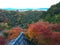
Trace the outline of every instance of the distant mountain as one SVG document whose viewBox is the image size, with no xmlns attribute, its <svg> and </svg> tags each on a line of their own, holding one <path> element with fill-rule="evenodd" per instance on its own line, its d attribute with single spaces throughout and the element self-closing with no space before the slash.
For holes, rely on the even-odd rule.
<svg viewBox="0 0 60 45">
<path fill-rule="evenodd" d="M 3 8 L 1 9 L 8 10 L 16 10 L 23 11 L 34 10 L 41 11 L 39 10 L 43 11 L 47 11 L 49 9 L 47 8 L 27 8 L 23 9 L 15 8 Z"/>
</svg>

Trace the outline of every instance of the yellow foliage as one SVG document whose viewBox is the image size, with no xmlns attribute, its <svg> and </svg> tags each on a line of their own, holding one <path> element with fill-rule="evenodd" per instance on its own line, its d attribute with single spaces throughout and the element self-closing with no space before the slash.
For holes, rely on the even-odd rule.
<svg viewBox="0 0 60 45">
<path fill-rule="evenodd" d="M 8 27 L 8 23 L 5 23 L 5 27 Z"/>
</svg>

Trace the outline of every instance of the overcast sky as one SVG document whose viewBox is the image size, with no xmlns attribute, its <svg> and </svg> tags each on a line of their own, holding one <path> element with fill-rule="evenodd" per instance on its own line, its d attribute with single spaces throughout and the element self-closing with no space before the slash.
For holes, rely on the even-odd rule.
<svg viewBox="0 0 60 45">
<path fill-rule="evenodd" d="M 0 8 L 48 8 L 52 5 L 57 3 L 60 2 L 60 0 L 0 0 Z"/>
</svg>

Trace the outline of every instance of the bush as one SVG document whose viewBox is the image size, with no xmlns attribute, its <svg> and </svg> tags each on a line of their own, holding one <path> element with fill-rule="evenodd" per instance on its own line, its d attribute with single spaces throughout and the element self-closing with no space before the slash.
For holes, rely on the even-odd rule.
<svg viewBox="0 0 60 45">
<path fill-rule="evenodd" d="M 52 34 L 52 26 L 54 25 L 47 22 L 37 22 L 37 23 L 31 24 L 29 26 L 27 33 L 28 33 L 28 35 L 30 37 L 30 39 L 33 43 L 36 43 L 36 45 L 39 45 L 39 44 L 45 44 L 47 41 L 46 40 L 48 40 L 48 42 L 50 42 L 50 38 Z M 47 39 L 45 40 L 45 39 Z M 48 39 L 49 39 L 49 40 Z"/>
</svg>

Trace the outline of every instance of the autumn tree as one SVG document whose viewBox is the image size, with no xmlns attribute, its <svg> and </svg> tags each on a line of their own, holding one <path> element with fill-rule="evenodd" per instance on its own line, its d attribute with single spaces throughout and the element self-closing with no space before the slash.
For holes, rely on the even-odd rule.
<svg viewBox="0 0 60 45">
<path fill-rule="evenodd" d="M 18 27 L 16 27 L 8 31 L 8 38 L 9 40 L 14 39 L 17 37 L 18 37 L 18 36 L 22 30 L 22 28 Z"/>
<path fill-rule="evenodd" d="M 47 22 L 36 22 L 38 23 L 30 24 L 27 32 L 28 32 L 28 36 L 29 36 L 31 41 L 39 45 L 41 44 L 41 45 L 46 43 L 45 39 L 51 38 L 50 37 L 52 33 L 52 26 L 54 25 Z"/>
</svg>

